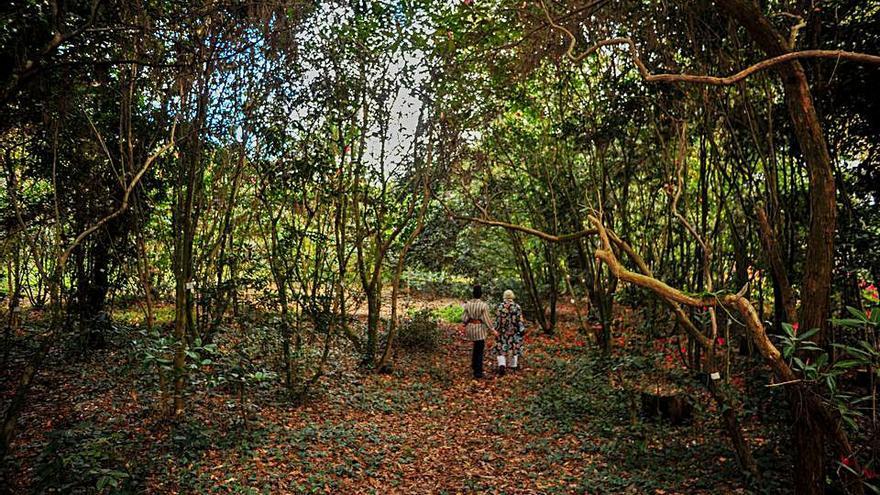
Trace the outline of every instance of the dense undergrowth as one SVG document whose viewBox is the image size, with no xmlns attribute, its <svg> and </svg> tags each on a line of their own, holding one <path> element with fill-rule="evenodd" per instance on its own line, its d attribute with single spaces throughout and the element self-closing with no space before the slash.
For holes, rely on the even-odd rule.
<svg viewBox="0 0 880 495">
<path fill-rule="evenodd" d="M 718 424 L 718 415 L 694 378 L 671 368 L 659 374 L 648 362 L 664 362 L 666 354 L 633 337 L 622 351 L 606 358 L 567 322 L 554 338 L 530 334 L 525 371 L 474 386 L 467 376 L 468 345 L 452 337 L 452 327 L 437 316 L 455 312 L 446 307 L 414 311 L 401 330 L 401 345 L 394 369 L 387 375 L 363 374 L 354 351 L 341 341 L 331 357 L 321 388 L 294 403 L 275 379 L 254 379 L 255 370 L 275 374 L 278 343 L 255 337 L 229 352 L 221 336 L 211 361 L 193 371 L 192 407 L 181 421 L 171 421 L 156 408 L 156 375 L 143 361 L 147 343 L 137 328 L 117 324 L 108 350 L 52 356 L 60 364 L 38 389 L 39 406 L 25 420 L 33 424 L 6 472 L 17 493 L 130 493 L 153 492 L 225 493 L 413 493 L 429 479 L 430 493 L 493 492 L 507 493 L 751 493 Z M 766 475 L 762 493 L 790 493 L 787 480 L 772 473 L 791 460 L 779 446 L 786 433 L 775 430 L 781 400 L 772 389 L 755 384 L 742 417 Z M 661 379 L 689 395 L 697 406 L 692 422 L 681 427 L 643 418 L 637 404 L 639 386 Z M 245 394 L 219 377 L 241 373 L 241 349 L 250 350 Z"/>
</svg>

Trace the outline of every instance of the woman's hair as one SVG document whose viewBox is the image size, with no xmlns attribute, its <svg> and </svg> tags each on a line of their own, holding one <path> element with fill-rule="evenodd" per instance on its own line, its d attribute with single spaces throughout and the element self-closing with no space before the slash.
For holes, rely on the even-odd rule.
<svg viewBox="0 0 880 495">
<path fill-rule="evenodd" d="M 473 291 L 472 291 L 474 300 L 475 299 L 477 299 L 481 298 L 482 294 L 482 289 L 481 285 L 477 284 L 476 283 L 473 287 Z"/>
<path fill-rule="evenodd" d="M 513 301 L 515 298 L 514 292 L 509 289 L 504 291 L 503 295 L 503 299 L 506 301 Z"/>
</svg>

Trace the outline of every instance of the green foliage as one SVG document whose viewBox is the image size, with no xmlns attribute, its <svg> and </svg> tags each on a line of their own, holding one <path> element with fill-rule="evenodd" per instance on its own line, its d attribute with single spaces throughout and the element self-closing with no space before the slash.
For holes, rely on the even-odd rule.
<svg viewBox="0 0 880 495">
<path fill-rule="evenodd" d="M 875 308 L 871 310 L 864 311 L 853 307 L 846 307 L 852 318 L 836 319 L 831 320 L 832 324 L 848 328 L 871 330 L 880 328 L 880 308 Z"/>
<path fill-rule="evenodd" d="M 462 306 L 458 304 L 452 304 L 435 309 L 433 313 L 435 317 L 444 322 L 451 324 L 458 324 L 462 322 L 463 311 L 464 311 Z"/>
<path fill-rule="evenodd" d="M 91 422 L 81 422 L 68 429 L 50 431 L 48 444 L 38 456 L 35 486 L 39 492 L 88 493 L 121 494 L 135 492 L 134 466 L 125 454 L 125 449 L 131 440 L 128 432 L 105 430 Z"/>
<path fill-rule="evenodd" d="M 411 351 L 430 352 L 436 351 L 441 340 L 442 334 L 433 311 L 426 308 L 417 311 L 403 320 L 399 330 L 398 343 L 401 348 Z"/>
<path fill-rule="evenodd" d="M 235 390 L 248 390 L 252 388 L 259 388 L 266 389 L 278 383 L 278 373 L 267 367 L 274 363 L 280 350 L 278 345 L 265 345 L 266 338 L 277 337 L 277 332 L 264 327 L 256 327 L 256 331 L 250 333 L 251 338 L 245 339 L 240 345 L 237 353 L 223 353 L 218 355 L 212 370 L 205 374 L 205 378 L 210 386 Z"/>
<path fill-rule="evenodd" d="M 721 425 L 702 426 L 703 422 L 717 421 L 718 415 L 698 413 L 694 426 L 675 428 L 664 422 L 633 421 L 632 396 L 635 392 L 613 384 L 609 377 L 622 375 L 643 376 L 649 365 L 645 359 L 624 357 L 604 358 L 595 354 L 574 353 L 558 348 L 548 366 L 550 373 L 542 377 L 531 377 L 526 389 L 537 391 L 534 395 L 521 396 L 521 390 L 514 391 L 513 406 L 495 414 L 499 420 L 492 425 L 501 431 L 514 420 L 525 420 L 528 431 L 544 435 L 524 446 L 528 451 L 538 453 L 541 460 L 530 466 L 538 474 L 555 464 L 594 457 L 602 459 L 602 464 L 588 463 L 579 476 L 566 476 L 545 493 L 653 493 L 658 489 L 687 493 L 713 493 L 726 483 L 741 476 L 733 455 L 727 444 L 706 433 L 706 429 L 714 430 Z M 758 462 L 770 466 L 779 462 L 779 453 L 771 449 L 754 452 Z M 782 493 L 785 479 L 770 479 L 764 484 L 768 493 Z M 559 444 L 557 438 L 575 438 L 573 443 Z M 516 407 L 518 399 L 523 401 L 521 409 Z M 713 459 L 711 465 L 699 460 Z"/>
<path fill-rule="evenodd" d="M 414 408 L 429 405 L 443 404 L 443 398 L 431 384 L 417 384 L 410 386 L 393 388 L 384 390 L 368 389 L 356 386 L 350 397 L 346 398 L 347 404 L 356 409 L 369 412 L 379 412 L 387 414 L 402 413 L 410 411 Z"/>
<path fill-rule="evenodd" d="M 845 423 L 854 430 L 858 429 L 857 419 L 863 416 L 871 400 L 871 396 L 858 397 L 840 386 L 841 379 L 852 372 L 872 370 L 875 381 L 880 379 L 880 352 L 874 342 L 865 339 L 865 337 L 873 339 L 880 324 L 880 311 L 869 312 L 847 307 L 852 318 L 831 319 L 832 324 L 842 328 L 862 331 L 862 338 L 857 338 L 853 344 L 832 343 L 838 354 L 833 362 L 828 353 L 814 344 L 809 339 L 815 336 L 819 329 L 811 329 L 799 334 L 794 326 L 786 323 L 782 325 L 784 333 L 782 337 L 783 356 L 787 359 L 791 367 L 802 376 L 804 381 L 824 388 L 826 399 L 831 402 L 840 413 Z"/>
<path fill-rule="evenodd" d="M 610 388 L 606 376 L 607 368 L 594 358 L 581 356 L 555 360 L 551 363 L 552 375 L 538 388 L 539 392 L 528 404 L 529 416 L 535 423 L 534 427 L 570 430 L 575 423 L 592 416 L 602 417 L 610 412 L 607 405 L 624 401 L 621 393 Z"/>
<path fill-rule="evenodd" d="M 467 277 L 459 275 L 448 273 L 444 271 L 431 271 L 409 270 L 403 275 L 403 280 L 409 288 L 418 292 L 439 296 L 456 297 L 461 297 L 468 292 L 471 286 L 471 280 Z"/>
<path fill-rule="evenodd" d="M 155 329 L 149 333 L 145 330 L 140 331 L 141 339 L 134 341 L 134 344 L 142 354 L 142 362 L 145 368 L 156 368 L 160 374 L 170 374 L 173 369 L 173 356 L 177 347 L 177 342 L 173 337 L 160 334 L 159 330 Z M 198 371 L 214 363 L 214 357 L 219 355 L 217 344 L 203 344 L 202 339 L 197 337 L 191 345 L 185 346 L 184 352 L 186 364 L 186 368 L 192 371 Z"/>
<path fill-rule="evenodd" d="M 119 322 L 132 326 L 136 326 L 142 324 L 146 318 L 143 309 L 137 305 L 132 305 L 120 308 L 115 308 L 112 314 L 113 320 Z M 163 326 L 173 323 L 175 310 L 173 305 L 161 305 L 153 308 L 153 314 L 156 326 Z"/>
</svg>

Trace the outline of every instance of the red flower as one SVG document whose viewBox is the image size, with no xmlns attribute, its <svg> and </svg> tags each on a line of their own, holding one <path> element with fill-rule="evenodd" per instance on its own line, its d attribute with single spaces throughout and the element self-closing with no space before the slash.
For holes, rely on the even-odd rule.
<svg viewBox="0 0 880 495">
<path fill-rule="evenodd" d="M 795 334 L 798 332 L 799 328 L 799 323 L 796 322 L 791 325 L 793 330 Z"/>
<path fill-rule="evenodd" d="M 864 477 L 869 480 L 873 480 L 873 479 L 877 478 L 877 474 L 873 469 L 869 468 L 866 468 L 862 470 Z"/>
<path fill-rule="evenodd" d="M 716 341 L 718 345 L 722 346 L 725 345 L 726 340 L 722 337 L 718 337 Z"/>
<path fill-rule="evenodd" d="M 853 467 L 854 463 L 854 461 L 849 457 L 841 456 L 840 461 L 842 465 L 849 467 Z"/>
</svg>

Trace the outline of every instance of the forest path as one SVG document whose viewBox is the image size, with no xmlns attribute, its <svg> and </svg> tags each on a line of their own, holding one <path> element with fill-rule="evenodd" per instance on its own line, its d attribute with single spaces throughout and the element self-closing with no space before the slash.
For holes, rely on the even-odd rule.
<svg viewBox="0 0 880 495">
<path fill-rule="evenodd" d="M 454 337 L 454 326 L 441 324 L 444 336 L 438 349 L 431 353 L 398 352 L 391 374 L 365 374 L 356 368 L 356 354 L 335 356 L 321 395 L 299 407 L 261 405 L 255 412 L 251 436 L 234 442 L 251 444 L 245 452 L 216 444 L 203 453 L 200 464 L 219 466 L 214 476 L 243 487 L 259 486 L 252 478 L 273 480 L 266 487 L 271 493 L 420 494 L 492 493 L 514 495 L 585 492 L 579 486 L 584 467 L 591 466 L 598 454 L 581 452 L 580 444 L 587 435 L 588 417 L 582 416 L 579 426 L 564 432 L 529 415 L 531 403 L 552 371 L 548 367 L 562 345 L 571 352 L 584 353 L 584 344 L 571 326 L 562 325 L 561 334 L 552 338 L 529 333 L 522 370 L 498 377 L 492 364 L 494 357 L 487 351 L 485 359 L 486 380 L 473 380 L 470 368 L 471 343 Z"/>
<path fill-rule="evenodd" d="M 325 436 L 337 445 L 320 444 L 332 452 L 322 471 L 346 473 L 333 479 L 334 487 L 326 493 L 425 494 L 486 493 L 512 495 L 541 494 L 746 493 L 738 483 L 739 473 L 727 446 L 700 428 L 674 428 L 661 424 L 630 424 L 630 412 L 620 391 L 609 387 L 608 374 L 597 353 L 577 330 L 577 318 L 573 308 L 563 304 L 557 329 L 554 336 L 543 335 L 532 324 L 527 332 L 525 353 L 520 371 L 500 377 L 495 373 L 494 356 L 487 350 L 485 360 L 486 380 L 473 380 L 470 365 L 471 343 L 454 337 L 455 325 L 441 325 L 446 335 L 438 351 L 428 354 L 410 354 L 399 350 L 392 374 L 351 375 L 342 370 L 339 390 L 327 392 L 328 403 L 307 405 L 301 413 L 307 424 L 314 424 L 316 415 L 325 421 L 324 431 L 351 429 L 356 440 L 349 442 L 333 434 Z M 624 316 L 621 325 L 632 325 Z M 297 475 L 308 480 L 308 472 Z M 344 464 L 352 470 L 337 468 Z"/>
<path fill-rule="evenodd" d="M 525 360 L 524 369 L 501 377 L 496 374 L 492 355 L 488 352 L 485 360 L 486 378 L 478 381 L 471 378 L 470 359 L 472 343 L 452 338 L 445 345 L 438 358 L 433 357 L 429 370 L 448 368 L 448 376 L 440 378 L 444 385 L 437 400 L 423 400 L 401 418 L 389 417 L 387 423 L 379 419 L 390 430 L 402 425 L 410 434 L 403 444 L 403 450 L 411 449 L 412 464 L 400 466 L 403 482 L 399 488 L 404 493 L 417 493 L 489 491 L 512 494 L 542 493 L 545 488 L 537 478 L 552 479 L 562 473 L 539 473 L 537 453 L 532 451 L 534 436 L 526 431 L 527 418 L 522 412 L 532 392 L 526 382 L 545 370 L 535 366 L 536 360 Z"/>
<path fill-rule="evenodd" d="M 9 466 L 14 493 L 39 493 L 36 474 L 91 494 L 101 473 L 111 473 L 129 493 L 362 494 L 489 494 L 744 493 L 730 449 L 707 431 L 719 430 L 710 417 L 693 428 L 675 428 L 647 423 L 630 424 L 625 393 L 609 384 L 606 365 L 576 330 L 575 316 L 563 310 L 556 336 L 546 337 L 529 328 L 522 370 L 498 378 L 487 351 L 485 380 L 473 381 L 470 368 L 471 344 L 453 337 L 455 326 L 443 325 L 445 335 L 434 353 L 398 351 L 391 374 L 366 373 L 357 367 L 358 355 L 349 349 L 333 351 L 327 373 L 307 403 L 291 404 L 274 381 L 249 389 L 242 403 L 228 387 L 193 387 L 184 419 L 176 424 L 157 412 L 155 375 L 143 369 L 140 355 L 126 350 L 126 343 L 138 336 L 120 333 L 111 349 L 93 354 L 90 360 L 59 356 L 35 386 L 34 405 L 23 417 L 26 425 Z M 270 336 L 255 326 L 254 338 Z M 272 370 L 270 361 L 257 364 Z M 211 374 L 191 377 L 202 381 Z"/>
<path fill-rule="evenodd" d="M 533 352 L 524 361 L 523 370 L 500 377 L 492 364 L 493 357 L 488 351 L 485 359 L 486 379 L 473 380 L 470 368 L 471 343 L 451 337 L 452 329 L 447 326 L 443 343 L 437 353 L 399 356 L 391 375 L 366 375 L 349 382 L 348 390 L 330 394 L 330 401 L 338 407 L 323 410 L 322 417 L 332 424 L 345 425 L 361 433 L 360 441 L 335 451 L 343 456 L 335 461 L 364 469 L 360 474 L 338 479 L 337 493 L 405 493 L 419 494 L 494 493 L 513 494 L 576 493 L 575 485 L 562 489 L 573 465 L 570 460 L 561 466 L 546 460 L 548 450 L 577 450 L 571 439 L 561 438 L 549 431 L 542 433 L 531 431 L 525 409 L 535 390 L 531 387 L 548 372 L 541 364 L 548 356 L 540 339 L 529 338 Z M 317 403 L 303 408 L 308 419 L 323 408 Z M 368 466 L 378 453 L 382 463 L 373 470 Z"/>
</svg>

